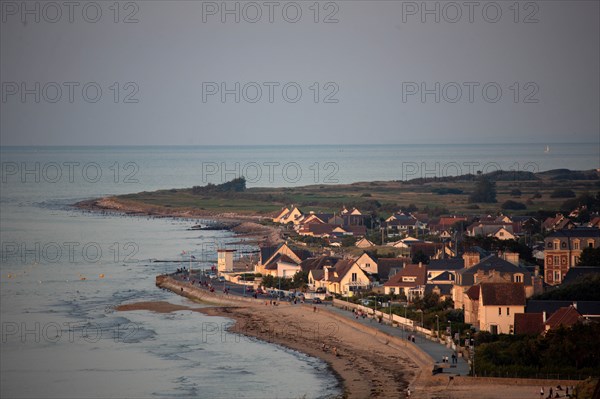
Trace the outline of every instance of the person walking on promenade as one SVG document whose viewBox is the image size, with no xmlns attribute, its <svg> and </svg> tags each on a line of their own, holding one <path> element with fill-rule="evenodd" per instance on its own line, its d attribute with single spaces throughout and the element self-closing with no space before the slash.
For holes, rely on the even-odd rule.
<svg viewBox="0 0 600 399">
<path fill-rule="evenodd" d="M 540 392 L 540 397 L 543 398 L 544 394 L 544 389 L 545 388 L 541 387 Z"/>
</svg>

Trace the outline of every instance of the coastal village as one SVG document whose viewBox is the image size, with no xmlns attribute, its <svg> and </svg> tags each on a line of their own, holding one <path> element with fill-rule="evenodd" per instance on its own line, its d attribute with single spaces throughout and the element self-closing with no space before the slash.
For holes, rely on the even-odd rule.
<svg viewBox="0 0 600 399">
<path fill-rule="evenodd" d="M 410 341 L 432 358 L 431 373 L 454 376 L 520 378 L 544 386 L 537 378 L 566 383 L 587 378 L 590 368 L 562 368 L 573 372 L 569 376 L 552 373 L 553 367 L 519 368 L 513 366 L 514 358 L 499 364 L 489 357 L 512 356 L 487 350 L 481 354 L 479 345 L 508 342 L 506 337 L 525 337 L 529 340 L 549 340 L 553 337 L 569 335 L 580 334 L 581 326 L 597 328 L 600 322 L 600 300 L 582 295 L 587 283 L 600 283 L 600 215 L 583 207 L 545 217 L 503 213 L 478 215 L 452 214 L 430 215 L 424 212 L 402 209 L 378 218 L 355 207 L 343 206 L 336 212 L 322 212 L 290 205 L 260 223 L 279 234 L 280 242 L 262 242 L 255 255 L 239 254 L 234 247 L 219 248 L 217 261 L 207 276 L 190 281 L 219 294 L 269 306 L 307 304 L 316 312 L 324 306 L 388 335 Z M 541 397 L 573 397 L 574 384 L 552 394 L 552 385 Z M 598 359 L 578 355 L 576 362 L 597 365 Z M 330 348 L 324 341 L 322 351 L 332 350 L 339 356 L 337 347 Z M 434 342 L 434 347 L 428 347 L 422 340 Z M 157 285 L 173 289 L 157 279 Z M 553 295 L 563 289 L 567 289 L 563 295 Z M 286 338 L 281 336 L 279 342 L 286 345 Z M 186 270 L 180 269 L 185 281 Z M 410 396 L 410 385 L 404 396 Z"/>
</svg>

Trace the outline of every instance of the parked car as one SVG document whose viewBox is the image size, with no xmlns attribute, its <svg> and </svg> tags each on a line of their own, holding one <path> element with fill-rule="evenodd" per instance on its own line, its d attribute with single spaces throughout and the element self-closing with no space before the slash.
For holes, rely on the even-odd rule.
<svg viewBox="0 0 600 399">
<path fill-rule="evenodd" d="M 246 292 L 250 293 L 254 292 L 254 288 L 250 286 L 247 286 L 246 288 Z"/>
<path fill-rule="evenodd" d="M 325 293 L 325 288 L 323 287 L 319 287 L 316 289 L 316 293 Z"/>
<path fill-rule="evenodd" d="M 209 273 L 208 276 L 210 279 L 216 279 L 217 277 L 217 275 L 213 273 Z"/>
<path fill-rule="evenodd" d="M 224 276 L 219 276 L 218 279 L 219 282 L 225 282 L 226 280 Z"/>
<path fill-rule="evenodd" d="M 313 304 L 322 304 L 322 300 L 319 298 L 313 298 L 312 301 Z"/>
</svg>

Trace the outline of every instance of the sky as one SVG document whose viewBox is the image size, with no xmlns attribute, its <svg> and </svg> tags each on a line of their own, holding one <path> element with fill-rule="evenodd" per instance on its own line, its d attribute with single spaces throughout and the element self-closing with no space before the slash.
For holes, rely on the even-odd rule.
<svg viewBox="0 0 600 399">
<path fill-rule="evenodd" d="M 600 142 L 600 2 L 594 1 L 330 1 L 79 1 L 74 2 L 2 1 L 0 12 L 0 78 L 1 84 L 0 145 L 192 145 L 496 143 Z"/>
</svg>

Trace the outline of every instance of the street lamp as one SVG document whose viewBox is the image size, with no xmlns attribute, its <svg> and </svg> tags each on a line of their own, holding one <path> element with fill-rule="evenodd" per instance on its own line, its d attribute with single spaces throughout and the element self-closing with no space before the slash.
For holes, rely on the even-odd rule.
<svg viewBox="0 0 600 399">
<path fill-rule="evenodd" d="M 439 328 L 439 315 L 436 314 L 435 317 L 436 317 L 436 321 L 437 331 L 436 329 L 437 335 L 436 333 L 438 340 L 439 338 L 440 333 Z"/>
<path fill-rule="evenodd" d="M 393 325 L 392 319 L 391 308 L 391 300 L 388 301 L 389 311 L 389 315 L 390 325 L 394 326 Z"/>
</svg>

